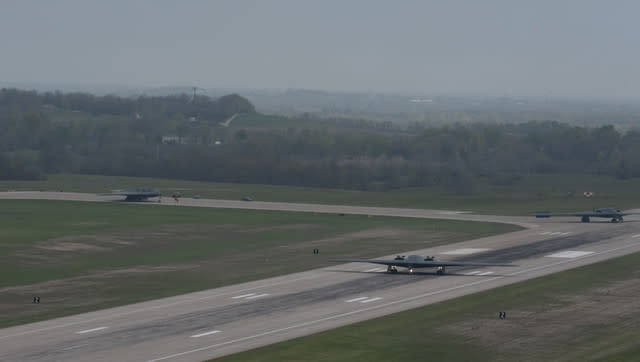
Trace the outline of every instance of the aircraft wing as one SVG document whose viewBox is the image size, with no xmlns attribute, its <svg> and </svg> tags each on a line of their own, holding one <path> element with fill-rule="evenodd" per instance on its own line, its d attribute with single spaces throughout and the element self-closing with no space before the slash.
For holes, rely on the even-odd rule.
<svg viewBox="0 0 640 362">
<path fill-rule="evenodd" d="M 580 217 L 585 216 L 591 216 L 595 217 L 602 216 L 601 214 L 598 214 L 594 212 L 586 212 L 564 213 L 553 213 L 545 211 L 540 211 L 542 212 L 537 212 L 532 215 L 538 218 L 546 218 L 558 216 L 576 216 Z"/>
<path fill-rule="evenodd" d="M 415 267 L 429 267 L 452 266 L 516 266 L 512 264 L 488 263 L 469 262 L 457 261 L 445 261 L 435 260 L 415 261 L 387 259 L 333 259 L 332 262 L 359 262 L 380 264 L 390 266 L 397 266 L 406 267 L 410 266 Z"/>
</svg>

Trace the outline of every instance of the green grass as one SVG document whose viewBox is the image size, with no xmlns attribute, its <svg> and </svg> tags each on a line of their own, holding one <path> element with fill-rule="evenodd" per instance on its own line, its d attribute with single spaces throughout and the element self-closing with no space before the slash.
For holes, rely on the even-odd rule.
<svg viewBox="0 0 640 362">
<path fill-rule="evenodd" d="M 501 215 L 527 215 L 539 210 L 550 210 L 556 212 L 589 210 L 598 207 L 617 207 L 623 209 L 634 208 L 640 205 L 640 195 L 637 191 L 640 187 L 640 179 L 619 180 L 606 176 L 572 175 L 532 175 L 524 178 L 509 186 L 497 186 L 481 181 L 475 186 L 475 192 L 470 195 L 455 195 L 437 187 L 402 189 L 385 192 L 361 191 L 264 185 L 197 182 L 178 180 L 105 176 L 56 174 L 49 175 L 47 181 L 0 181 L 0 190 L 28 190 L 90 192 L 96 193 L 109 192 L 114 189 L 122 189 L 136 187 L 156 187 L 166 195 L 179 191 L 185 197 L 199 195 L 204 198 L 238 200 L 246 196 L 250 196 L 259 201 L 273 201 L 332 204 L 462 210 Z M 595 197 L 588 199 L 581 195 L 585 191 L 595 192 Z"/>
<path fill-rule="evenodd" d="M 605 361 L 636 361 L 640 350 L 640 331 L 637 327 L 640 311 L 637 307 L 638 287 L 630 291 L 622 283 L 637 280 L 640 270 L 640 252 L 631 255 L 440 303 L 367 321 L 221 358 L 216 361 L 368 361 L 433 360 L 458 361 L 520 360 Z M 625 312 L 608 317 L 597 317 L 600 312 L 624 308 Z M 508 320 L 497 321 L 497 311 L 507 311 Z M 612 296 L 604 292 L 612 287 Z"/>
<path fill-rule="evenodd" d="M 371 257 L 430 247 L 520 229 L 510 225 L 438 220 L 305 213 L 159 206 L 154 204 L 140 205 L 125 203 L 96 203 L 30 200 L 0 200 L 0 288 L 4 288 L 0 308 L 0 327 L 48 318 L 253 280 L 331 265 L 327 260 L 338 257 Z M 37 311 L 24 306 L 35 293 L 50 302 L 42 305 Z M 311 250 L 318 247 L 322 256 L 314 256 Z"/>
</svg>

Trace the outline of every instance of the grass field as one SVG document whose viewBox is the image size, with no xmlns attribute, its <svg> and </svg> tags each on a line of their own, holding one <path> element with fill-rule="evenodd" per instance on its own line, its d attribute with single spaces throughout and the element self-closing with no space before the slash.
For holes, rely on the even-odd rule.
<svg viewBox="0 0 640 362">
<path fill-rule="evenodd" d="M 158 206 L 121 203 L 94 203 L 30 200 L 0 200 L 0 327 L 75 313 L 280 275 L 330 265 L 326 260 L 337 257 L 371 257 L 418 249 L 516 230 L 518 227 L 501 224 L 471 223 L 454 221 L 325 214 Z M 32 295 L 39 295 L 46 301 L 36 310 L 29 305 Z M 313 256 L 312 248 L 321 249 L 321 256 Z"/>
<path fill-rule="evenodd" d="M 496 186 L 481 182 L 476 185 L 474 194 L 468 195 L 453 195 L 438 187 L 404 189 L 385 192 L 359 191 L 264 185 L 197 182 L 174 180 L 107 176 L 55 174 L 49 175 L 47 181 L 0 181 L 0 190 L 27 190 L 89 192 L 97 193 L 108 192 L 114 189 L 122 189 L 136 187 L 156 187 L 167 196 L 180 191 L 184 197 L 199 195 L 204 198 L 238 200 L 248 195 L 256 200 L 269 201 L 398 207 L 462 210 L 501 215 L 527 215 L 539 210 L 549 210 L 557 212 L 589 210 L 598 207 L 617 207 L 623 209 L 640 207 L 640 179 L 619 180 L 605 176 L 571 175 L 532 175 L 524 178 L 509 186 Z M 594 198 L 585 198 L 582 194 L 586 191 L 594 192 Z"/>
<path fill-rule="evenodd" d="M 631 255 L 476 294 L 437 304 L 384 317 L 218 359 L 221 362 L 244 361 L 409 361 L 413 360 L 476 361 L 637 361 L 640 354 L 640 307 L 637 302 L 640 291 L 640 252 Z M 507 311 L 507 320 L 498 319 L 498 311 Z"/>
</svg>

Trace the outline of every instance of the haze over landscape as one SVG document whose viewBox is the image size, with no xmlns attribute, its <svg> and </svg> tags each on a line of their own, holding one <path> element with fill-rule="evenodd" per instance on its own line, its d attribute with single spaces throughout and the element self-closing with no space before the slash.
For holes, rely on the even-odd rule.
<svg viewBox="0 0 640 362">
<path fill-rule="evenodd" d="M 636 19 L 640 5 L 632 1 L 482 1 L 423 2 L 343 1 L 302 2 L 298 1 L 115 1 L 105 2 L 67 1 L 4 1 L 0 13 L 0 42 L 3 58 L 0 74 L 0 86 L 120 86 L 143 87 L 190 86 L 213 88 L 287 89 L 294 88 L 364 92 L 397 92 L 405 94 L 441 94 L 601 98 L 635 101 L 640 97 L 640 51 L 635 45 L 640 29 Z"/>
<path fill-rule="evenodd" d="M 446 361 L 584 361 L 637 361 L 640 354 L 640 282 L 640 97 L 638 1 L 517 1 L 241 0 L 30 1 L 0 0 L 0 361 L 219 361 L 409 361 L 423 359 Z"/>
</svg>

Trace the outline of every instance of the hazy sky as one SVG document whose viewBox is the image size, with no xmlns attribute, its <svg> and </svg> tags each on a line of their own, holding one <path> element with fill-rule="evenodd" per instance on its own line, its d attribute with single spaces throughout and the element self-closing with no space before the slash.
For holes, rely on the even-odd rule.
<svg viewBox="0 0 640 362">
<path fill-rule="evenodd" d="M 136 86 L 176 86 L 321 89 L 328 90 L 450 94 L 463 93 L 496 95 L 595 96 L 640 99 L 640 1 L 564 1 L 560 0 L 452 1 L 293 0 L 157 1 L 114 0 L 100 1 L 0 0 L 0 82 L 131 85 Z"/>
</svg>

